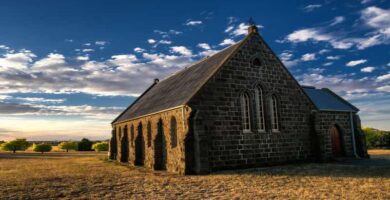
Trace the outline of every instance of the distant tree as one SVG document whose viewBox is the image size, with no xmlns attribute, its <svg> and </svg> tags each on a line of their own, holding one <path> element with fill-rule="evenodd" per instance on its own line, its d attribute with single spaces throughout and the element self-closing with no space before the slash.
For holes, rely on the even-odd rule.
<svg viewBox="0 0 390 200">
<path fill-rule="evenodd" d="M 1 144 L 1 149 L 5 151 L 13 151 L 11 152 L 16 153 L 16 151 L 23 151 L 27 149 L 29 145 L 29 143 L 25 140 L 27 139 L 17 139 L 15 140 L 14 140 Z"/>
<path fill-rule="evenodd" d="M 85 138 L 83 138 L 78 144 L 78 151 L 92 151 L 92 148 L 93 142 L 92 142 L 89 140 Z"/>
<path fill-rule="evenodd" d="M 108 151 L 109 149 L 109 144 L 106 142 L 100 142 L 93 144 L 92 149 L 93 149 L 97 152 L 104 151 Z"/>
<path fill-rule="evenodd" d="M 33 147 L 33 151 L 38 152 L 44 153 L 45 152 L 50 152 L 52 150 L 52 146 L 49 144 L 43 144 L 45 143 L 39 144 L 35 144 L 34 142 Z"/>
<path fill-rule="evenodd" d="M 64 141 L 66 142 L 62 142 L 57 146 L 61 149 L 64 150 L 66 150 L 67 153 L 70 150 L 77 150 L 78 148 L 78 143 L 76 142 L 68 141 Z"/>
</svg>

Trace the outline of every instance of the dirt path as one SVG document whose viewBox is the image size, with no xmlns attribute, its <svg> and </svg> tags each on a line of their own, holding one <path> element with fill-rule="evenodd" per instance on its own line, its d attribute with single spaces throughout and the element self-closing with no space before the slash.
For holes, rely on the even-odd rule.
<svg viewBox="0 0 390 200">
<path fill-rule="evenodd" d="M 164 172 L 155 172 L 139 168 L 130 167 L 112 162 L 103 161 L 107 154 L 83 153 L 61 153 L 37 154 L 29 153 L 25 154 L 19 153 L 15 155 L 0 153 L 0 199 L 178 199 L 313 199 L 390 199 L 390 165 L 387 164 L 390 159 L 390 151 L 375 152 L 370 161 L 349 161 L 338 163 L 314 164 L 316 163 L 281 166 L 235 171 L 223 171 L 211 175 L 195 176 L 180 176 Z"/>
</svg>

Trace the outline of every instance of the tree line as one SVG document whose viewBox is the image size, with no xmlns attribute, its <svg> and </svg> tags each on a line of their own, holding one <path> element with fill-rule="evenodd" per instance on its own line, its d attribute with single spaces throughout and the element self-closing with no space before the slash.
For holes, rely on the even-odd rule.
<svg viewBox="0 0 390 200">
<path fill-rule="evenodd" d="M 50 152 L 53 149 L 51 144 L 48 142 L 44 143 L 46 142 L 38 143 L 39 144 L 28 142 L 26 139 L 22 138 L 21 139 L 17 139 L 6 142 L 0 141 L 0 150 L 7 151 L 12 151 L 10 152 L 16 153 L 16 151 L 26 151 L 31 145 L 33 151 L 42 153 L 46 152 Z M 93 151 L 93 150 L 97 152 L 104 151 L 108 151 L 109 147 L 108 142 L 103 141 L 99 142 L 93 142 L 85 138 L 84 138 L 80 141 L 64 141 L 58 144 L 58 148 L 67 152 L 71 150 L 78 151 Z"/>
<path fill-rule="evenodd" d="M 386 131 L 380 130 L 373 128 L 363 128 L 363 132 L 364 132 L 366 136 L 366 141 L 368 149 L 369 148 L 390 148 L 390 131 Z"/>
</svg>

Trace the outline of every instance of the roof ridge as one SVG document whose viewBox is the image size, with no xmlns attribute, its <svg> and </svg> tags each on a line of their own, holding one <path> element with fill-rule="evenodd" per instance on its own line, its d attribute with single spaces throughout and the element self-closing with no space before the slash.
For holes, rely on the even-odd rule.
<svg viewBox="0 0 390 200">
<path fill-rule="evenodd" d="M 188 104 L 188 103 L 198 92 L 216 73 L 226 62 L 226 61 L 230 59 L 231 57 L 248 39 L 251 36 L 256 33 L 251 33 L 246 36 L 246 37 L 235 44 L 228 47 L 224 49 L 217 53 L 225 52 L 224 51 L 232 47 L 234 47 L 233 51 L 223 59 L 223 61 L 217 64 L 218 66 L 207 78 L 200 86 L 200 87 L 195 89 L 188 99 L 186 99 L 185 103 Z M 215 53 L 213 56 L 216 55 Z"/>
<path fill-rule="evenodd" d="M 224 48 L 215 53 L 210 56 L 206 56 L 195 62 L 190 64 L 187 68 L 187 66 L 181 69 L 175 73 L 172 74 L 168 76 L 163 79 L 160 80 L 160 83 L 168 79 L 185 71 L 196 65 L 201 63 L 205 61 L 207 61 L 207 59 L 209 59 L 217 55 L 234 46 L 237 45 L 245 39 L 243 39 L 230 46 Z"/>
</svg>

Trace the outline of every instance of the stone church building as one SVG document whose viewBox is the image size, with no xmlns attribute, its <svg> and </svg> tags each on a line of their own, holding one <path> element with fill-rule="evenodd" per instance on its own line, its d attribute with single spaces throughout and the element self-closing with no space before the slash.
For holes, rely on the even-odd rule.
<svg viewBox="0 0 390 200">
<path fill-rule="evenodd" d="M 258 33 L 256 26 L 252 24 L 248 29 L 248 34 L 243 40 L 209 57 L 205 58 L 161 81 L 155 80 L 153 84 L 112 122 L 112 137 L 110 143 L 110 158 L 131 165 L 143 166 L 150 169 L 163 170 L 180 174 L 197 174 L 208 173 L 219 170 L 245 168 L 301 161 L 325 161 L 341 157 L 367 157 L 364 136 L 361 130 L 358 109 L 327 88 L 320 89 L 300 85 Z"/>
</svg>

